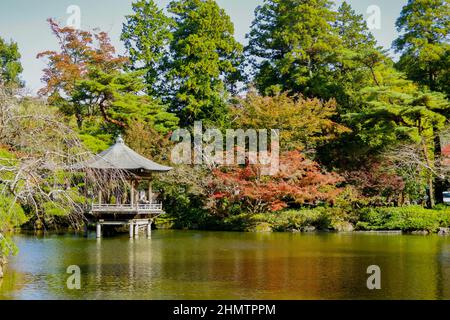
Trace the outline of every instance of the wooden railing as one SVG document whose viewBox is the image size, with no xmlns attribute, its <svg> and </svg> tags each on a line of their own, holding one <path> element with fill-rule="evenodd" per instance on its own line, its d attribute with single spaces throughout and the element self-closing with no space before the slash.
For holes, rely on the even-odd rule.
<svg viewBox="0 0 450 320">
<path fill-rule="evenodd" d="M 109 213 L 107 212 L 116 213 L 133 213 L 135 212 L 144 214 L 147 213 L 162 212 L 162 203 L 153 203 L 149 204 L 133 204 L 135 205 L 127 204 L 92 204 L 92 212 L 96 213 L 100 212 Z"/>
</svg>

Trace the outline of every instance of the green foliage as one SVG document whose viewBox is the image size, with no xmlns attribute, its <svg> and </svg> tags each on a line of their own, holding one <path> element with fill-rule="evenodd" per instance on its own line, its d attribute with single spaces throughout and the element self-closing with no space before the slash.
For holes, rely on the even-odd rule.
<svg viewBox="0 0 450 320">
<path fill-rule="evenodd" d="M 93 107 L 98 108 L 94 114 L 102 117 L 108 123 L 114 125 L 116 129 L 128 127 L 133 121 L 142 121 L 149 124 L 164 135 L 176 128 L 178 124 L 178 118 L 174 115 L 164 110 L 167 108 L 156 100 L 149 97 L 140 95 L 145 86 L 141 80 L 142 71 L 124 73 L 119 71 L 113 72 L 105 72 L 99 69 L 91 69 L 88 74 L 87 79 L 78 81 L 75 87 L 72 97 L 72 101 L 77 105 L 87 110 Z"/>
<path fill-rule="evenodd" d="M 265 214 L 261 216 L 262 220 L 269 223 L 272 227 L 274 231 L 287 231 L 291 229 L 300 230 L 305 227 L 309 226 L 328 227 L 323 225 L 323 211 L 319 209 L 312 209 L 308 210 L 291 210 L 285 211 L 278 213 L 271 213 Z"/>
<path fill-rule="evenodd" d="M 335 14 L 331 9 L 331 1 L 327 0 L 266 0 L 262 5 L 257 7 L 255 14 L 255 18 L 248 36 L 249 44 L 246 50 L 250 56 L 253 65 L 256 70 L 255 81 L 257 88 L 264 94 L 273 92 L 286 91 L 325 98 L 330 85 L 330 68 L 337 58 L 337 52 L 342 48 L 342 44 L 332 24 L 335 20 Z"/>
<path fill-rule="evenodd" d="M 205 195 L 203 191 L 205 181 L 207 181 L 208 175 L 207 171 L 200 167 L 192 167 L 185 165 L 174 167 L 171 172 L 158 176 L 153 185 L 155 190 L 161 190 L 161 198 L 164 204 L 164 209 L 170 217 L 175 218 L 175 227 L 180 228 L 190 228 L 201 225 L 207 225 L 211 215 L 205 207 Z"/>
<path fill-rule="evenodd" d="M 172 59 L 168 64 L 168 74 L 167 91 L 170 98 L 172 110 L 177 112 L 181 120 L 181 125 L 191 125 L 196 120 L 204 120 L 206 124 L 213 124 L 222 126 L 226 123 L 227 115 L 227 107 L 226 103 L 230 92 L 234 92 L 236 83 L 239 78 L 239 68 L 242 57 L 242 47 L 234 38 L 234 26 L 226 12 L 218 6 L 215 0 L 178 0 L 170 2 L 168 10 L 174 16 L 173 39 L 170 46 Z"/>
<path fill-rule="evenodd" d="M 367 24 L 363 16 L 356 14 L 349 4 L 344 1 L 336 13 L 336 20 L 333 25 L 342 43 L 343 48 L 337 52 L 337 58 L 334 64 L 333 80 L 331 80 L 333 91 L 333 97 L 337 100 L 341 114 L 345 114 L 346 112 L 359 110 L 360 103 L 357 99 L 358 92 L 366 86 L 370 86 L 374 79 L 375 67 L 381 63 L 389 63 L 389 59 L 385 58 L 385 53 L 378 47 L 375 39 L 368 29 Z"/>
<path fill-rule="evenodd" d="M 14 197 L 0 194 L 0 231 L 6 231 L 15 227 L 19 226 L 27 221 L 27 218 L 24 211 L 20 205 L 15 201 Z"/>
<path fill-rule="evenodd" d="M 15 228 L 25 223 L 28 219 L 24 211 L 20 205 L 16 201 L 13 196 L 0 193 L 0 256 L 6 256 L 6 257 L 10 254 L 14 254 L 18 251 L 14 244 L 8 236 L 4 236 Z"/>
<path fill-rule="evenodd" d="M 445 114 L 449 113 L 450 105 L 446 99 L 441 95 L 436 93 L 422 92 L 416 89 L 409 90 L 405 90 L 407 87 L 396 88 L 389 85 L 384 86 L 367 88 L 361 92 L 366 103 L 365 107 L 360 113 L 348 114 L 347 117 L 354 126 L 358 128 L 357 132 L 362 140 L 373 147 L 390 146 L 395 145 L 396 141 L 406 141 L 421 142 L 425 136 L 432 137 L 434 130 L 438 131 L 444 127 L 446 120 Z"/>
<path fill-rule="evenodd" d="M 431 232 L 435 232 L 441 227 L 450 227 L 450 209 L 448 208 L 441 210 L 432 210 L 417 206 L 409 206 L 411 207 L 387 208 L 367 208 L 361 209 L 361 220 L 357 225 L 358 228 L 364 230 L 399 230 L 407 232 L 425 230 Z"/>
<path fill-rule="evenodd" d="M 168 46 L 172 38 L 171 25 L 171 19 L 166 16 L 162 10 L 157 6 L 153 0 L 138 0 L 132 4 L 133 14 L 126 16 L 126 22 L 123 26 L 121 38 L 129 54 L 133 70 L 145 70 L 145 80 L 148 95 L 153 96 L 158 96 L 161 94 L 160 90 L 163 80 L 161 75 L 164 71 L 164 62 L 166 62 L 168 55 Z"/>
<path fill-rule="evenodd" d="M 403 7 L 401 14 L 397 21 L 396 26 L 401 34 L 398 39 L 394 41 L 393 45 L 397 52 L 401 52 L 402 56 L 397 66 L 408 75 L 410 79 L 424 86 L 427 86 L 430 90 L 443 92 L 450 96 L 450 70 L 449 66 L 450 60 L 450 5 L 448 1 L 444 0 L 409 0 L 407 5 Z"/>
<path fill-rule="evenodd" d="M 112 135 L 104 135 L 102 136 L 83 133 L 79 135 L 80 140 L 82 141 L 84 146 L 93 153 L 97 154 L 107 149 L 108 149 L 111 144 L 112 140 Z"/>
<path fill-rule="evenodd" d="M 337 230 L 342 223 L 355 224 L 358 218 L 343 208 L 318 207 L 309 209 L 305 208 L 295 210 L 291 209 L 278 212 L 270 212 L 258 214 L 238 214 L 230 216 L 224 219 L 222 223 L 222 228 L 235 231 L 254 231 L 271 230 L 276 232 L 297 231 L 306 231 L 312 227 L 313 230 Z"/>
<path fill-rule="evenodd" d="M 159 216 L 155 219 L 155 225 L 157 229 L 170 229 L 174 227 L 177 219 L 173 217 L 168 214 L 164 214 Z"/>
<path fill-rule="evenodd" d="M 358 50 L 366 48 L 375 47 L 376 43 L 375 37 L 369 31 L 363 15 L 358 15 L 345 0 L 338 9 L 334 26 L 346 49 Z"/>
<path fill-rule="evenodd" d="M 0 37 L 0 84 L 7 86 L 23 86 L 23 83 L 20 79 L 20 75 L 23 70 L 22 66 L 20 62 L 21 55 L 20 55 L 17 43 L 12 41 L 8 43 Z"/>
</svg>

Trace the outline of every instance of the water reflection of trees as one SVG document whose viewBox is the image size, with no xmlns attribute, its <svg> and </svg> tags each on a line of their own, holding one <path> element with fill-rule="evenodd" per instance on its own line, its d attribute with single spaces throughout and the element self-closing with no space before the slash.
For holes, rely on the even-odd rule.
<svg viewBox="0 0 450 320">
<path fill-rule="evenodd" d="M 156 299 L 241 299 L 299 299 L 398 298 L 421 299 L 450 298 L 450 239 L 441 237 L 351 235 L 317 235 L 214 233 L 186 232 L 161 232 L 157 231 L 152 239 L 104 238 L 100 240 L 77 238 L 55 238 L 41 246 L 39 263 L 47 262 L 48 266 L 43 275 L 38 274 L 44 266 L 20 266 L 36 273 L 43 286 L 40 290 L 49 290 L 54 297 L 93 299 L 121 298 Z M 82 290 L 78 292 L 70 291 L 63 287 L 68 276 L 65 272 L 68 265 L 79 265 L 82 271 Z M 373 264 L 380 265 L 382 273 L 382 291 L 369 291 L 366 287 L 367 267 Z M 9 292 L 21 281 L 9 281 Z M 5 291 L 5 279 L 0 292 Z"/>
<path fill-rule="evenodd" d="M 162 253 L 163 264 L 161 276 L 179 281 L 181 290 L 189 290 L 189 282 L 194 289 L 203 288 L 204 298 L 217 298 L 217 288 L 222 288 L 219 297 L 226 296 L 230 298 L 321 299 L 375 298 L 379 299 L 398 298 L 409 298 L 432 299 L 449 295 L 439 288 L 447 287 L 449 282 L 443 284 L 442 280 L 448 279 L 450 262 L 438 257 L 449 250 L 442 247 L 442 239 L 404 236 L 384 236 L 362 235 L 356 237 L 347 235 L 310 236 L 298 235 L 267 235 L 263 237 L 256 235 L 248 235 L 241 241 L 238 236 L 231 234 L 231 238 L 221 235 L 193 242 L 189 245 L 181 245 L 178 251 L 167 244 Z M 366 272 L 368 265 L 380 265 L 382 272 L 382 291 L 369 291 L 366 286 L 367 276 Z M 440 270 L 445 270 L 445 275 L 439 276 Z M 303 237 L 297 242 L 293 237 Z"/>
</svg>

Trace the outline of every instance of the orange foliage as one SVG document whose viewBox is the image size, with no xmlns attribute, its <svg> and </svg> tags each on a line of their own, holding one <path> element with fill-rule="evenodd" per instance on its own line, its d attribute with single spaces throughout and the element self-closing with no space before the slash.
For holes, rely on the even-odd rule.
<svg viewBox="0 0 450 320">
<path fill-rule="evenodd" d="M 49 96 L 50 101 L 55 98 L 63 96 L 70 96 L 75 86 L 77 80 L 81 80 L 86 76 L 90 68 L 95 67 L 105 72 L 109 72 L 122 69 L 128 60 L 126 57 L 115 57 L 115 48 L 111 43 L 107 33 L 103 32 L 91 33 L 92 32 L 77 30 L 70 27 L 61 27 L 52 19 L 48 19 L 52 32 L 56 36 L 61 52 L 45 51 L 38 54 L 36 58 L 44 58 L 48 60 L 48 67 L 44 69 L 44 74 L 42 80 L 47 85 L 39 91 L 39 94 Z"/>
</svg>

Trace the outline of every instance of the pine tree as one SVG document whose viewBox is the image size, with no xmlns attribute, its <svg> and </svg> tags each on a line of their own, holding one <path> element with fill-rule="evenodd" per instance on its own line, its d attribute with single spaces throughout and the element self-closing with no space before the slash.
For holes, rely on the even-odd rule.
<svg viewBox="0 0 450 320">
<path fill-rule="evenodd" d="M 398 64 L 398 68 L 406 73 L 410 79 L 434 91 L 438 91 L 443 92 L 450 96 L 450 46 L 449 42 L 450 38 L 450 3 L 446 0 L 409 0 L 407 5 L 403 8 L 401 14 L 396 23 L 397 28 L 401 35 L 393 44 L 396 51 L 402 53 L 401 59 Z"/>
<path fill-rule="evenodd" d="M 255 84 L 261 93 L 270 93 L 270 91 L 290 91 L 294 93 L 300 93 L 310 96 L 316 96 L 324 97 L 333 95 L 327 92 L 330 82 L 331 65 L 336 61 L 338 53 L 341 47 L 341 42 L 332 25 L 335 20 L 335 14 L 331 9 L 331 2 L 327 0 L 265 0 L 264 4 L 258 7 L 255 12 L 256 17 L 248 34 L 249 44 L 246 50 L 252 61 L 253 66 L 256 71 L 254 79 Z"/>
<path fill-rule="evenodd" d="M 387 149 L 399 148 L 406 143 L 414 144 L 418 152 L 416 161 L 422 161 L 421 169 L 428 191 L 430 206 L 434 206 L 434 191 L 437 177 L 436 172 L 436 160 L 439 156 L 435 139 L 444 128 L 450 109 L 450 104 L 443 94 L 420 89 L 410 81 L 403 78 L 403 76 L 392 68 L 383 66 L 376 71 L 379 76 L 378 84 L 364 88 L 360 93 L 363 107 L 360 112 L 346 115 L 355 131 L 355 137 L 360 139 L 362 145 L 367 145 L 373 154 L 381 153 Z"/>
<path fill-rule="evenodd" d="M 23 70 L 22 66 L 20 62 L 21 55 L 20 55 L 17 43 L 12 41 L 8 43 L 0 37 L 0 84 L 8 86 L 12 85 L 15 86 L 24 86 L 20 79 L 20 75 Z"/>
<path fill-rule="evenodd" d="M 172 38 L 171 28 L 171 19 L 165 15 L 163 11 L 157 6 L 153 0 L 139 0 L 132 5 L 133 14 L 126 17 L 126 22 L 123 26 L 121 38 L 129 54 L 133 70 L 145 70 L 145 81 L 147 85 L 147 93 L 151 96 L 159 96 L 164 72 L 163 65 L 169 54 L 167 49 Z"/>
<path fill-rule="evenodd" d="M 363 15 L 358 15 L 345 0 L 338 9 L 336 19 L 334 26 L 343 43 L 344 47 L 348 49 L 357 50 L 361 48 L 376 47 L 376 42 L 375 38 L 368 28 Z"/>
<path fill-rule="evenodd" d="M 176 0 L 169 3 L 169 12 L 174 15 L 175 23 L 173 33 L 173 39 L 170 46 L 172 59 L 168 65 L 168 92 L 173 110 L 177 112 L 183 125 L 190 125 L 196 120 L 202 119 L 220 126 L 224 124 L 227 114 L 226 102 L 239 77 L 239 69 L 242 56 L 242 46 L 234 39 L 234 26 L 226 12 L 218 6 L 215 0 Z"/>
<path fill-rule="evenodd" d="M 354 111 L 359 108 L 359 102 L 354 99 L 358 92 L 376 78 L 373 73 L 376 65 L 388 60 L 385 54 L 378 45 L 373 35 L 369 30 L 363 16 L 356 13 L 348 3 L 344 1 L 338 9 L 335 23 L 333 25 L 342 42 L 342 48 L 338 55 L 338 59 L 335 64 L 335 72 L 333 77 L 335 86 L 335 97 L 338 101 L 340 112 L 345 113 L 350 111 Z"/>
</svg>

